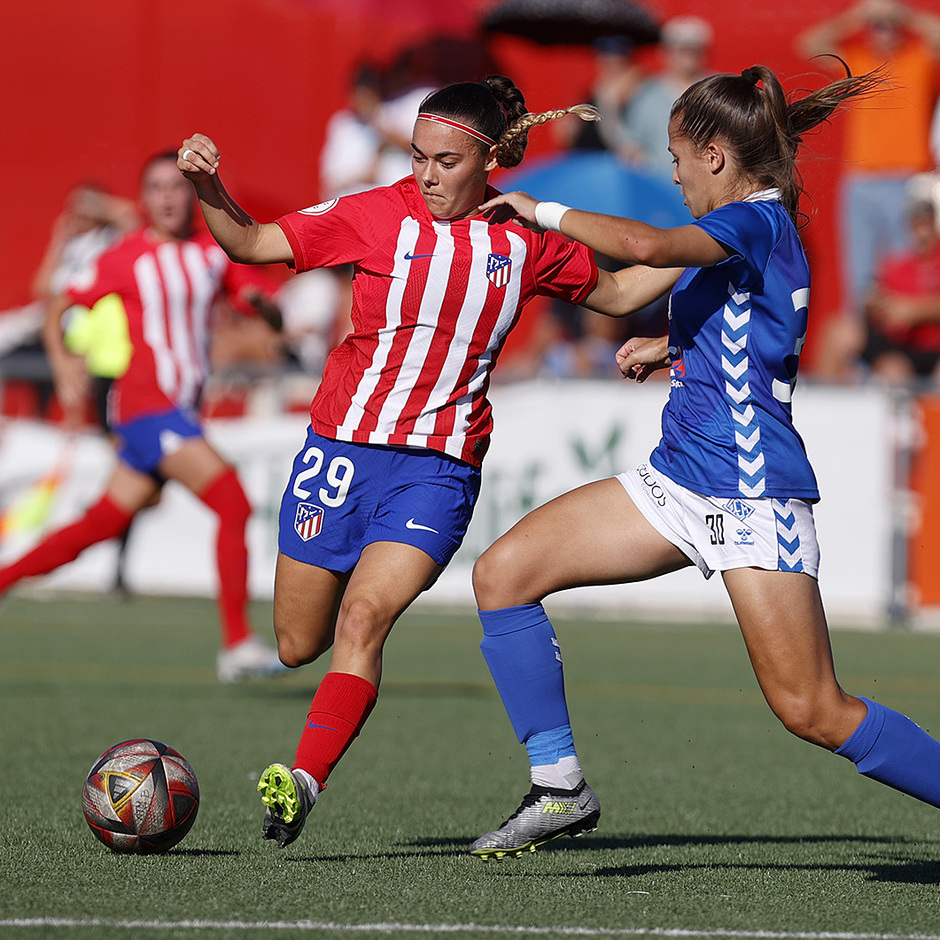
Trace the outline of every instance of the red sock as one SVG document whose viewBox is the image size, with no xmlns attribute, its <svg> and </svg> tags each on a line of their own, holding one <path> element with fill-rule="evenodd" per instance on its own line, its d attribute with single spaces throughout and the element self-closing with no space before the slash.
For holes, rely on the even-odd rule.
<svg viewBox="0 0 940 940">
<path fill-rule="evenodd" d="M 216 549 L 219 589 L 218 604 L 224 647 L 231 647 L 247 638 L 250 632 L 247 614 L 248 592 L 247 588 L 248 560 L 245 532 L 251 509 L 235 471 L 229 467 L 218 476 L 199 494 L 199 498 L 218 515 L 218 526 Z"/>
<path fill-rule="evenodd" d="M 315 694 L 297 750 L 294 765 L 309 772 L 323 789 L 330 773 L 364 725 L 377 700 L 377 688 L 366 680 L 351 674 L 330 672 L 325 675 Z"/>
<path fill-rule="evenodd" d="M 85 549 L 93 544 L 123 535 L 130 525 L 133 515 L 120 507 L 106 495 L 86 511 L 85 515 L 75 522 L 51 534 L 24 556 L 0 570 L 0 592 L 6 591 L 21 579 L 48 573 L 75 559 Z"/>
</svg>

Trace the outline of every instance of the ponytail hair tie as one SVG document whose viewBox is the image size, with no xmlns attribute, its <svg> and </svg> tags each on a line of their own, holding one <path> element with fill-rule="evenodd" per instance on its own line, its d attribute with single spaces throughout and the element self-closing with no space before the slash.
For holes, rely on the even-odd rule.
<svg viewBox="0 0 940 940">
<path fill-rule="evenodd" d="M 745 81 L 754 86 L 756 86 L 760 78 L 758 72 L 753 68 L 746 68 L 741 72 L 741 76 Z"/>
</svg>

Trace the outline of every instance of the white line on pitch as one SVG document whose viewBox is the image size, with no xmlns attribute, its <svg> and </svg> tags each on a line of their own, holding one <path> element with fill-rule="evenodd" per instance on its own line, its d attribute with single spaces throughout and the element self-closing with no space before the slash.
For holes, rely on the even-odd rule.
<svg viewBox="0 0 940 940">
<path fill-rule="evenodd" d="M 940 940 L 940 934 L 905 933 L 845 932 L 836 931 L 698 930 L 682 928 L 596 928 L 588 927 L 457 924 L 368 923 L 358 924 L 308 921 L 226 921 L 192 920 L 166 921 L 53 918 L 13 918 L 0 920 L 0 927 L 47 927 L 76 928 L 99 927 L 132 930 L 158 929 L 189 930 L 287 930 L 317 932 L 378 932 L 392 934 L 450 934 L 471 933 L 475 934 L 598 937 L 640 937 L 663 938 L 714 938 L 718 940 Z"/>
</svg>

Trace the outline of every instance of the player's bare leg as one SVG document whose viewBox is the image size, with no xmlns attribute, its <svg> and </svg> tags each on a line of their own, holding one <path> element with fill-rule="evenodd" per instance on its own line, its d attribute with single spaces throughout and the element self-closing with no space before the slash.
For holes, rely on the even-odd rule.
<svg viewBox="0 0 940 940">
<path fill-rule="evenodd" d="M 724 572 L 723 576 L 759 683 L 768 704 L 787 729 L 799 737 L 830 750 L 840 747 L 864 719 L 867 709 L 862 701 L 844 692 L 836 679 L 827 625 L 816 580 L 803 573 L 744 568 Z"/>
<path fill-rule="evenodd" d="M 531 765 L 531 788 L 518 808 L 498 827 L 475 840 L 470 851 L 481 859 L 516 857 L 562 835 L 578 836 L 597 827 L 601 804 L 584 779 L 574 747 L 565 698 L 560 648 L 539 601 L 555 591 L 582 585 L 627 582 L 651 577 L 689 565 L 689 559 L 648 524 L 617 479 L 589 484 L 555 499 L 526 516 L 480 558 L 474 572 L 474 584 L 484 630 L 483 652 L 520 742 L 526 745 Z"/>
<path fill-rule="evenodd" d="M 353 572 L 348 577 L 280 556 L 276 583 L 275 612 L 279 649 L 286 662 L 309 662 L 333 645 L 331 664 L 314 697 L 298 747 L 293 768 L 273 763 L 263 772 L 258 787 L 266 810 L 262 835 L 284 847 L 296 840 L 332 769 L 361 730 L 375 704 L 381 679 L 383 646 L 397 618 L 423 590 L 432 584 L 442 569 L 426 553 L 409 545 L 391 542 L 377 542 L 365 547 Z"/>
</svg>

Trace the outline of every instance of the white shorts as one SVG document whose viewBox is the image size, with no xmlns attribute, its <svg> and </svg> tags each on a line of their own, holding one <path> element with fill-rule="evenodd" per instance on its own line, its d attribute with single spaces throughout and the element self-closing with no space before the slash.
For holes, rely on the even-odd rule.
<svg viewBox="0 0 940 940">
<path fill-rule="evenodd" d="M 708 579 L 714 572 L 746 567 L 806 573 L 816 579 L 818 575 L 819 553 L 811 503 L 798 499 L 709 497 L 698 494 L 676 483 L 647 464 L 616 476 L 635 504 L 658 532 L 690 558 Z"/>
</svg>

